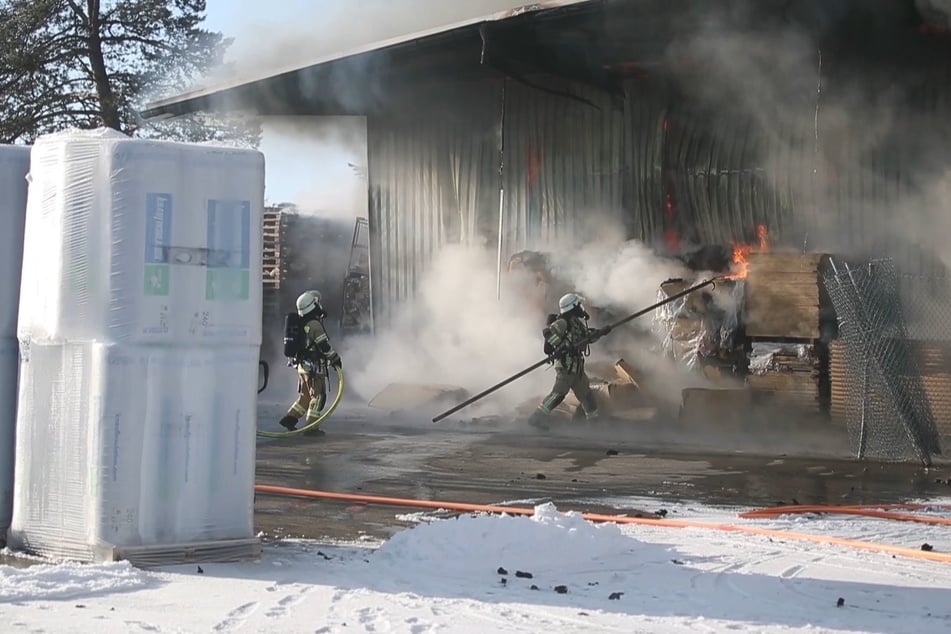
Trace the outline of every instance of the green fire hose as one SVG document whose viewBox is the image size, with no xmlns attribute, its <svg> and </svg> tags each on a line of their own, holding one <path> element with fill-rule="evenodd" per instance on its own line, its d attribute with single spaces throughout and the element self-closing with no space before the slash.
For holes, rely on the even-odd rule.
<svg viewBox="0 0 951 634">
<path fill-rule="evenodd" d="M 335 367 L 338 385 L 336 396 L 328 408 L 314 421 L 305 426 L 292 431 L 280 432 L 257 431 L 258 437 L 273 438 L 289 438 L 303 434 L 316 428 L 333 413 L 338 406 L 344 393 L 345 381 L 343 370 L 339 367 Z"/>
</svg>

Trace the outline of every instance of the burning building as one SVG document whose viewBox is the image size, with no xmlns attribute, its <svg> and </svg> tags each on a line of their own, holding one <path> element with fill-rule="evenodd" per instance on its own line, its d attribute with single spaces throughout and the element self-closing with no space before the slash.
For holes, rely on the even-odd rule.
<svg viewBox="0 0 951 634">
<path fill-rule="evenodd" d="M 762 401 L 781 399 L 845 429 L 854 439 L 879 438 L 864 455 L 899 459 L 910 446 L 918 458 L 941 450 L 931 436 L 951 437 L 951 423 L 936 415 L 882 405 L 874 416 L 861 403 L 895 402 L 922 363 L 934 374 L 951 375 L 935 365 L 951 334 L 939 325 L 948 322 L 946 226 L 951 155 L 947 117 L 951 96 L 951 35 L 947 14 L 929 0 L 727 0 L 557 0 L 533 4 L 378 43 L 293 68 L 157 101 L 142 113 L 148 118 L 233 109 L 268 115 L 354 115 L 366 117 L 370 184 L 369 237 L 373 323 L 383 328 L 415 293 L 436 252 L 450 244 L 488 245 L 496 254 L 500 279 L 513 255 L 592 242 L 600 225 L 651 248 L 659 257 L 689 259 L 688 270 L 720 272 L 732 277 L 715 292 L 660 318 L 679 324 L 668 332 L 669 353 L 685 362 L 730 367 Z M 861 358 L 845 363 L 841 345 L 866 358 L 860 333 L 837 332 L 848 309 L 882 337 L 925 340 L 910 353 L 887 352 L 868 381 Z M 878 277 L 844 283 L 869 262 L 883 260 L 894 265 L 901 316 L 873 313 Z M 932 400 L 941 381 L 928 379 Z"/>
</svg>

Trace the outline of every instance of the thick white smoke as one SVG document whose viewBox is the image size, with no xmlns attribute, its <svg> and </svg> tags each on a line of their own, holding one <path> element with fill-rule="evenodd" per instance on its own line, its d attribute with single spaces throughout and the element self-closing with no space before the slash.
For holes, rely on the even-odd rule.
<svg viewBox="0 0 951 634">
<path fill-rule="evenodd" d="M 432 384 L 462 387 L 474 395 L 543 358 L 541 333 L 547 312 L 557 312 L 557 296 L 550 297 L 547 305 L 539 302 L 538 290 L 531 275 L 503 273 L 503 298 L 497 299 L 497 253 L 487 248 L 452 245 L 438 252 L 421 280 L 415 298 L 401 305 L 392 324 L 370 339 L 348 341 L 344 351 L 353 390 L 363 400 L 369 401 L 390 383 Z M 677 263 L 656 257 L 641 243 L 615 241 L 590 243 L 579 247 L 553 249 L 550 253 L 553 272 L 560 276 L 568 289 L 578 291 L 593 305 L 611 305 L 616 312 L 634 312 L 656 302 L 659 285 L 668 278 L 686 273 Z M 615 361 L 621 356 L 655 377 L 664 377 L 663 395 L 678 400 L 681 388 L 696 382 L 654 353 L 642 338 L 627 330 L 594 345 L 590 361 Z M 460 413 L 460 417 L 495 414 L 511 416 L 516 408 L 544 397 L 552 386 L 554 372 L 543 367 Z M 644 315 L 638 326 L 648 329 L 652 315 Z M 593 320 L 592 327 L 607 325 Z"/>
<path fill-rule="evenodd" d="M 353 390 L 367 402 L 389 384 L 396 382 L 458 386 L 475 393 L 538 360 L 541 356 L 539 316 L 526 304 L 506 298 L 503 302 L 497 300 L 496 268 L 494 254 L 478 247 L 450 246 L 436 254 L 418 287 L 415 298 L 400 307 L 391 325 L 371 339 L 350 341 L 345 350 Z M 484 404 L 505 408 L 513 407 L 530 395 L 546 391 L 544 374 L 540 372 L 503 391 Z"/>
<path fill-rule="evenodd" d="M 226 34 L 236 38 L 229 56 L 230 67 L 221 69 L 210 81 L 218 81 L 302 65 L 324 58 L 360 50 L 369 44 L 382 42 L 530 5 L 527 0 L 468 0 L 464 1 L 428 0 L 313 0 L 296 3 L 294 18 L 290 20 L 286 13 L 275 13 L 271 19 L 259 19 L 235 33 Z M 259 0 L 228 0 L 232 11 L 240 12 L 243 8 L 260 5 Z"/>
<path fill-rule="evenodd" d="M 591 243 L 576 249 L 568 249 L 554 255 L 553 261 L 555 274 L 566 280 L 594 306 L 608 306 L 633 312 L 656 302 L 659 285 L 667 279 L 687 275 L 685 268 L 677 261 L 659 258 L 649 247 L 637 241 L 614 241 L 607 243 Z M 646 324 L 649 319 L 637 323 Z"/>
</svg>

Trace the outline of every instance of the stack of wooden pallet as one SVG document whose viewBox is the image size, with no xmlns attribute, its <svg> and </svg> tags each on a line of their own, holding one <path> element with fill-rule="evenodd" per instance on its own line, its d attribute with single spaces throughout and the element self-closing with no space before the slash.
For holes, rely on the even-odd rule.
<svg viewBox="0 0 951 634">
<path fill-rule="evenodd" d="M 843 340 L 837 339 L 831 342 L 829 348 L 830 402 L 830 417 L 833 422 L 845 424 L 850 412 L 850 402 L 853 402 L 859 393 L 855 391 L 861 387 L 856 381 L 855 373 L 849 370 L 845 356 L 846 348 Z"/>
<path fill-rule="evenodd" d="M 827 356 L 821 340 L 823 307 L 827 303 L 820 276 L 829 256 L 813 253 L 754 253 L 749 255 L 744 321 L 746 333 L 751 342 L 749 351 L 750 372 L 746 381 L 756 395 L 783 408 L 793 408 L 802 414 L 818 414 L 824 410 L 828 397 L 828 371 Z"/>
<path fill-rule="evenodd" d="M 946 438 L 951 438 L 951 342 L 912 340 L 908 343 L 926 397 L 939 434 Z M 847 344 L 837 339 L 830 344 L 830 380 L 831 384 L 830 415 L 833 420 L 844 424 L 850 414 L 857 416 L 860 412 L 849 409 L 871 404 L 873 400 L 882 397 L 872 392 L 866 394 L 862 389 L 863 379 L 859 370 L 849 367 L 845 358 Z M 869 365 L 870 371 L 875 372 L 875 365 Z M 909 382 L 916 377 L 908 377 Z"/>
<path fill-rule="evenodd" d="M 921 374 L 921 379 L 925 394 L 929 402 L 938 432 L 946 438 L 951 437 L 951 342 L 927 341 L 912 341 L 910 343 Z"/>
<path fill-rule="evenodd" d="M 820 338 L 820 308 L 824 302 L 820 270 L 829 261 L 825 254 L 773 253 L 754 253 L 749 255 L 745 323 L 747 336 L 760 340 L 779 339 L 815 340 Z"/>
<path fill-rule="evenodd" d="M 262 274 L 264 315 L 274 315 L 279 309 L 279 292 L 281 284 L 282 274 L 281 247 L 281 209 L 276 207 L 265 208 L 263 219 L 263 267 Z"/>
</svg>

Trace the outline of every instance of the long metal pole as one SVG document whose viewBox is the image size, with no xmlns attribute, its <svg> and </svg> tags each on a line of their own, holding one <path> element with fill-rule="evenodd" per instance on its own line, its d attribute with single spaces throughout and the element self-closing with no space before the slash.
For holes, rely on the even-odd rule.
<svg viewBox="0 0 951 634">
<path fill-rule="evenodd" d="M 432 419 L 432 423 L 438 422 L 522 377 L 551 361 L 552 357 L 549 356 L 485 390 Z M 658 308 L 714 283 L 719 278 L 712 278 L 669 297 L 624 318 L 605 328 L 604 331 L 610 331 Z M 578 347 L 584 347 L 589 342 L 590 338 L 578 343 Z"/>
<path fill-rule="evenodd" d="M 503 78 L 501 101 L 501 105 L 499 135 L 499 194 L 498 227 L 497 266 L 497 300 L 501 300 L 501 286 L 503 251 L 504 207 L 504 192 L 505 188 L 504 179 L 504 147 L 506 96 L 506 86 L 507 78 Z"/>
</svg>

